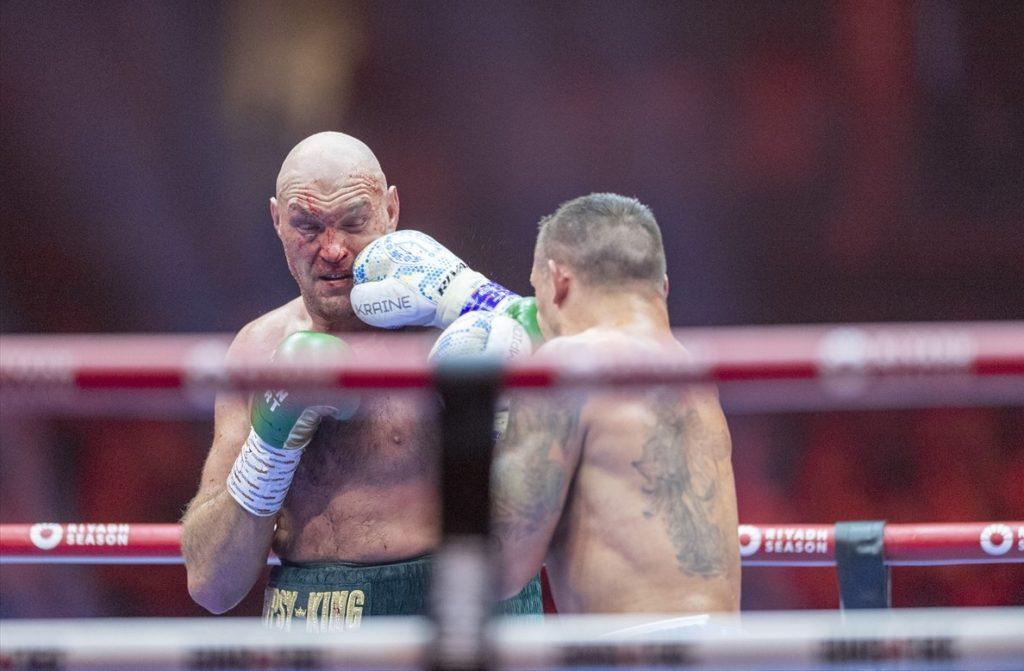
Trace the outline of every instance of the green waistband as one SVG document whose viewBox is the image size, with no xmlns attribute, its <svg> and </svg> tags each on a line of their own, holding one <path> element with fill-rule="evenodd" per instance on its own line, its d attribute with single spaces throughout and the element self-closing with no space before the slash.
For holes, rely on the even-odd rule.
<svg viewBox="0 0 1024 671">
<path fill-rule="evenodd" d="M 420 581 L 428 579 L 433 566 L 433 556 L 428 554 L 394 562 L 377 564 L 336 561 L 322 562 L 290 562 L 282 561 L 281 565 L 272 569 L 270 581 L 271 586 L 318 587 L 328 587 L 336 585 L 349 585 L 357 583 L 395 581 Z"/>
<path fill-rule="evenodd" d="M 371 565 L 349 562 L 318 562 L 302 563 L 286 562 L 272 569 L 264 601 L 264 621 L 269 628 L 291 629 L 293 621 L 311 631 L 345 630 L 357 628 L 363 616 L 412 615 L 426 615 L 431 609 L 431 579 L 433 571 L 433 555 L 424 555 L 393 563 Z M 534 578 L 516 597 L 495 604 L 496 612 L 507 614 L 539 614 L 543 611 L 539 578 Z M 433 608 L 445 608 L 445 596 L 435 594 Z"/>
</svg>

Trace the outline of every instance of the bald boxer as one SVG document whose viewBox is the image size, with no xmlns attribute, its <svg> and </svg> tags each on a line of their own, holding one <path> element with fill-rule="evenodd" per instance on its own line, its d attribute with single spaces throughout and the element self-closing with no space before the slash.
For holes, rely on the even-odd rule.
<svg viewBox="0 0 1024 671">
<path fill-rule="evenodd" d="M 283 389 L 247 397 L 223 393 L 216 401 L 214 440 L 203 470 L 200 486 L 183 519 L 182 548 L 187 568 L 189 592 L 198 603 L 216 614 L 230 610 L 248 593 L 261 574 L 271 548 L 283 561 L 273 569 L 265 595 L 264 620 L 270 626 L 284 629 L 341 630 L 356 628 L 364 615 L 424 614 L 432 550 L 439 540 L 437 448 L 429 421 L 413 402 L 382 393 L 360 399 L 329 395 L 305 400 Z M 351 299 L 354 259 L 370 242 L 397 229 L 400 202 L 395 186 L 389 186 L 374 153 L 358 139 L 339 133 L 319 133 L 303 140 L 284 159 L 269 206 L 271 219 L 300 296 L 243 327 L 229 349 L 229 360 L 337 361 L 355 355 L 343 341 L 346 333 L 371 329 L 355 317 Z M 532 582 L 518 598 L 502 605 L 503 612 L 540 612 L 539 586 Z"/>
<path fill-rule="evenodd" d="M 559 612 L 584 613 L 632 612 L 699 613 L 739 609 L 740 567 L 737 538 L 738 523 L 729 431 L 713 389 L 683 387 L 646 390 L 595 390 L 583 395 L 562 395 L 556 400 L 521 394 L 512 405 L 507 432 L 497 446 L 494 467 L 494 529 L 501 543 L 504 568 L 504 594 L 514 594 L 545 561 Z M 531 278 L 536 294 L 539 326 L 547 340 L 540 352 L 560 358 L 584 355 L 621 359 L 634 355 L 680 354 L 682 347 L 672 336 L 666 304 L 668 285 L 660 230 L 650 210 L 634 199 L 611 194 L 593 194 L 567 202 L 541 221 Z"/>
</svg>

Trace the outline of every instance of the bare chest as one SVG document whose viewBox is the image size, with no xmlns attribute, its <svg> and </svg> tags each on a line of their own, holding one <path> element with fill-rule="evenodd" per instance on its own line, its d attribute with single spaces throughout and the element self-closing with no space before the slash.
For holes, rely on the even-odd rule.
<svg viewBox="0 0 1024 671">
<path fill-rule="evenodd" d="M 380 488 L 403 485 L 417 480 L 436 478 L 437 461 L 436 416 L 431 406 L 422 400 L 403 396 L 383 394 L 365 397 L 356 416 L 347 421 L 324 420 L 303 456 L 292 488 L 313 487 L 322 492 L 348 487 L 370 486 Z"/>
</svg>

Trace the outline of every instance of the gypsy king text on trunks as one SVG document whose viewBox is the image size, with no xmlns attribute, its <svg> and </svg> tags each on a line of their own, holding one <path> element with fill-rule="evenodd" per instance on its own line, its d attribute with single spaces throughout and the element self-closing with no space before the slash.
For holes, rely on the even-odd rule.
<svg viewBox="0 0 1024 671">
<path fill-rule="evenodd" d="M 364 591 L 359 589 L 309 592 L 304 603 L 298 603 L 299 591 L 273 587 L 266 590 L 263 620 L 265 628 L 290 630 L 295 617 L 304 618 L 306 631 L 316 632 L 337 631 L 359 629 L 366 600 Z"/>
</svg>

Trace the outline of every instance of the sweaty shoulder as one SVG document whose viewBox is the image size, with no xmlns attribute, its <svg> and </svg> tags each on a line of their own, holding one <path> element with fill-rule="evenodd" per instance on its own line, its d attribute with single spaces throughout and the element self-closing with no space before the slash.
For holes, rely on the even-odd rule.
<svg viewBox="0 0 1024 671">
<path fill-rule="evenodd" d="M 228 359 L 266 358 L 288 334 L 310 327 L 310 319 L 301 298 L 297 298 L 266 313 L 245 325 L 238 333 L 232 343 L 228 355 Z"/>
</svg>

